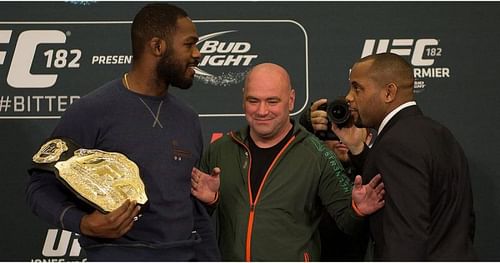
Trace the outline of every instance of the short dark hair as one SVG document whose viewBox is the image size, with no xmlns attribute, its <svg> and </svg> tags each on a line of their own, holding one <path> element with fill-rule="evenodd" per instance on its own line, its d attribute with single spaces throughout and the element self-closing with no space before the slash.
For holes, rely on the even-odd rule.
<svg viewBox="0 0 500 263">
<path fill-rule="evenodd" d="M 371 68 L 371 71 L 375 73 L 375 76 L 379 76 L 383 78 L 389 76 L 394 80 L 398 82 L 397 85 L 408 85 L 413 86 L 414 79 L 413 68 L 411 64 L 405 60 L 402 56 L 392 53 L 385 53 L 375 54 L 362 58 L 357 62 L 373 61 Z"/>
<path fill-rule="evenodd" d="M 133 21 L 131 30 L 132 50 L 132 54 L 135 59 L 138 59 L 144 49 L 147 42 L 155 36 L 170 42 L 170 37 L 173 32 L 175 32 L 177 20 L 184 17 L 188 17 L 186 11 L 176 6 L 164 3 L 152 3 L 154 4 L 149 4 L 142 8 L 136 15 Z"/>
</svg>

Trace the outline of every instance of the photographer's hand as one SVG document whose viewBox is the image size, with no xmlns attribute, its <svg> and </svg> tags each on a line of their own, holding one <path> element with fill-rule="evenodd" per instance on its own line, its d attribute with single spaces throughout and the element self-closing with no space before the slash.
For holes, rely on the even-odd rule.
<svg viewBox="0 0 500 263">
<path fill-rule="evenodd" d="M 319 99 L 312 104 L 310 108 L 311 116 L 310 114 L 311 122 L 312 126 L 315 132 L 318 131 L 326 131 L 328 128 L 328 121 L 327 112 L 323 110 L 318 110 L 318 107 L 323 104 L 327 103 L 327 99 Z"/>
<path fill-rule="evenodd" d="M 332 130 L 349 149 L 353 155 L 357 155 L 363 151 L 365 142 L 367 137 L 367 132 L 366 128 L 358 128 L 351 122 L 346 126 L 342 128 L 338 128 L 338 126 L 334 123 L 332 123 Z"/>
</svg>

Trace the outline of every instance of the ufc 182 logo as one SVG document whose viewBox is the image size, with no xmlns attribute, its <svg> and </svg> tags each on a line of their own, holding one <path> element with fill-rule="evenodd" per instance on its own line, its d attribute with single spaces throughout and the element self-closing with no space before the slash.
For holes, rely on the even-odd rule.
<svg viewBox="0 0 500 263">
<path fill-rule="evenodd" d="M 3 46 L 10 43 L 16 42 L 7 76 L 7 83 L 14 88 L 48 88 L 53 86 L 57 82 L 58 74 L 40 74 L 32 73 L 32 68 L 38 46 L 42 44 L 62 44 L 66 43 L 67 36 L 72 32 L 65 32 L 58 30 L 30 30 L 22 31 L 17 37 L 17 43 L 14 39 L 13 30 L 0 30 L 0 66 L 5 64 L 8 53 Z M 45 64 L 42 67 L 49 69 L 78 68 L 80 67 L 79 61 L 81 57 L 81 50 L 77 49 L 51 49 L 42 50 Z"/>
<path fill-rule="evenodd" d="M 391 39 L 379 39 L 378 41 L 374 39 L 365 40 L 361 58 L 376 53 L 383 53 L 388 52 L 404 56 L 411 56 L 411 64 L 418 67 L 429 66 L 434 65 L 434 58 L 442 55 L 442 49 L 438 46 L 440 42 L 436 39 Z"/>
</svg>

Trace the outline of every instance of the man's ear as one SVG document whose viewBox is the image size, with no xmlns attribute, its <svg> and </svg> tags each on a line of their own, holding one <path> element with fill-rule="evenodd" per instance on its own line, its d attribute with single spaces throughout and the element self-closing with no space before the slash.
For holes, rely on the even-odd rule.
<svg viewBox="0 0 500 263">
<path fill-rule="evenodd" d="M 149 42 L 149 48 L 152 54 L 153 54 L 156 56 L 163 56 L 164 53 L 167 48 L 167 42 L 162 39 L 158 37 L 153 37 Z"/>
<path fill-rule="evenodd" d="M 385 88 L 385 102 L 389 103 L 390 102 L 394 101 L 396 97 L 398 90 L 398 86 L 394 83 L 390 82 L 392 83 L 387 84 Z"/>
<path fill-rule="evenodd" d="M 291 89 L 289 97 L 289 111 L 292 112 L 294 107 L 295 97 L 295 90 L 293 89 Z"/>
</svg>

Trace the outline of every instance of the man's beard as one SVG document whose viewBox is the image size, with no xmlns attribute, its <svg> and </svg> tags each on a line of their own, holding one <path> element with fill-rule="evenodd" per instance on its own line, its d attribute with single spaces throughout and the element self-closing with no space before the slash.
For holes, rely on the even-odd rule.
<svg viewBox="0 0 500 263">
<path fill-rule="evenodd" d="M 192 85 L 194 79 L 185 77 L 186 69 L 181 63 L 172 56 L 170 52 L 167 52 L 160 60 L 156 68 L 157 73 L 159 78 L 163 79 L 167 87 L 170 85 L 177 87 L 181 89 L 189 89 Z"/>
<path fill-rule="evenodd" d="M 370 128 L 368 127 L 367 127 L 365 123 L 363 121 L 359 113 L 359 110 L 357 113 L 357 117 L 355 117 L 351 115 L 351 118 L 355 119 L 353 121 L 354 126 L 358 127 L 359 128 Z"/>
<path fill-rule="evenodd" d="M 359 128 L 366 128 L 362 121 L 360 117 L 359 117 L 354 121 L 354 125 Z"/>
</svg>

